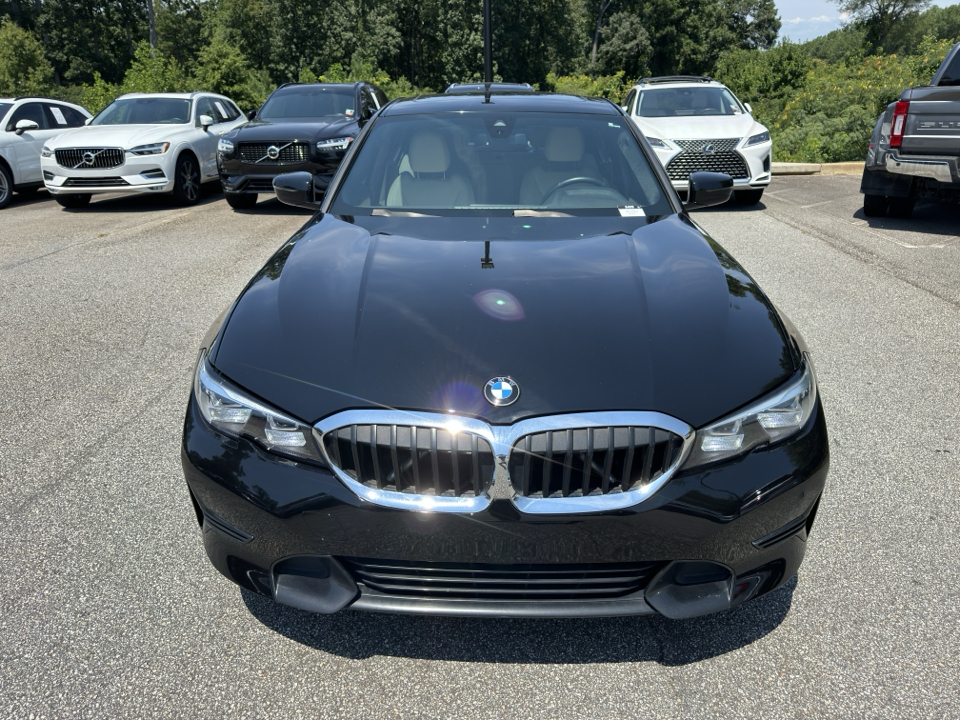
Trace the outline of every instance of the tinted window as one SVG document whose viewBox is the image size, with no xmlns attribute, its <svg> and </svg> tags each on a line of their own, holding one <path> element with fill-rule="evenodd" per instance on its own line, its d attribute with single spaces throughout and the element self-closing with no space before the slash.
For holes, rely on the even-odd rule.
<svg viewBox="0 0 960 720">
<path fill-rule="evenodd" d="M 0 103 L 0 119 L 2 119 L 12 106 L 12 103 Z"/>
<path fill-rule="evenodd" d="M 383 91 L 378 88 L 374 88 L 375 95 L 380 107 L 384 106 L 389 101 L 387 97 Z"/>
<path fill-rule="evenodd" d="M 627 112 L 631 112 L 634 99 L 636 94 L 636 90 L 631 90 L 628 94 L 624 102 L 623 107 L 625 107 Z"/>
<path fill-rule="evenodd" d="M 649 215 L 672 213 L 668 200 L 626 120 L 618 116 L 529 112 L 485 112 L 395 116 L 378 119 L 357 155 L 330 209 L 342 215 L 371 215 L 375 210 L 450 215 L 511 215 L 518 210 L 595 215 L 621 215 L 628 207 L 639 206 Z"/>
<path fill-rule="evenodd" d="M 722 87 L 705 87 L 693 85 L 675 88 L 663 88 L 644 90 L 639 93 L 635 114 L 644 117 L 668 117 L 702 115 L 735 115 L 745 112 L 729 90 Z"/>
<path fill-rule="evenodd" d="M 60 127 L 71 128 L 83 126 L 86 119 L 82 114 L 67 106 L 51 103 L 45 105 L 48 115 L 48 120 L 50 127 L 55 128 Z"/>
<path fill-rule="evenodd" d="M 951 86 L 960 85 L 960 51 L 953 58 L 937 85 L 944 86 Z"/>
<path fill-rule="evenodd" d="M 214 104 L 224 121 L 232 121 L 239 117 L 241 113 L 232 102 L 221 98 L 212 98 Z"/>
<path fill-rule="evenodd" d="M 259 112 L 257 120 L 309 120 L 313 118 L 334 116 L 353 117 L 355 110 L 355 89 L 351 86 L 297 86 L 275 92 L 267 101 Z"/>
<path fill-rule="evenodd" d="M 20 106 L 13 112 L 7 125 L 7 131 L 12 131 L 16 129 L 16 124 L 22 120 L 30 120 L 37 123 L 40 129 L 48 129 L 48 123 L 41 103 L 31 102 Z"/>
<path fill-rule="evenodd" d="M 145 97 L 143 98 L 125 98 L 116 100 L 99 113 L 92 121 L 90 125 L 153 124 L 183 124 L 191 121 L 191 100 L 187 99 L 160 97 Z"/>
<path fill-rule="evenodd" d="M 362 117 L 369 118 L 379 109 L 371 92 L 366 88 L 361 91 L 361 100 L 362 104 L 361 111 Z"/>
<path fill-rule="evenodd" d="M 220 120 L 212 105 L 210 98 L 202 97 L 197 100 L 196 112 L 197 120 L 202 115 L 208 115 L 214 120 L 214 124 L 220 122 Z"/>
</svg>

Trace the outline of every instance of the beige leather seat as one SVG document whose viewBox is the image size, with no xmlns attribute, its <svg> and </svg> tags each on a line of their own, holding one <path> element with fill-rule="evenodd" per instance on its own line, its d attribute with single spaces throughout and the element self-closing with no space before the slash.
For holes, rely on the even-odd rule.
<svg viewBox="0 0 960 720">
<path fill-rule="evenodd" d="M 449 174 L 450 156 L 446 143 L 440 135 L 423 130 L 413 135 L 402 171 L 390 186 L 387 198 L 387 207 L 442 208 L 470 205 L 475 201 L 472 186 L 459 174 Z"/>
<path fill-rule="evenodd" d="M 533 168 L 525 174 L 520 187 L 520 205 L 539 206 L 548 192 L 561 181 L 576 177 L 586 177 L 599 178 L 599 174 L 595 169 L 591 158 L 584 159 L 584 141 L 581 131 L 574 127 L 556 127 L 548 132 L 544 154 L 546 165 Z"/>
</svg>

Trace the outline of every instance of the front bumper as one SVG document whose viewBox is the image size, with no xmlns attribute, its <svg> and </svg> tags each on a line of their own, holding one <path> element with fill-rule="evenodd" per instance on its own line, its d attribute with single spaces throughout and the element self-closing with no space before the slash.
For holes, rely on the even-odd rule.
<svg viewBox="0 0 960 720">
<path fill-rule="evenodd" d="M 747 147 L 737 147 L 734 151 L 744 163 L 748 177 L 734 178 L 734 188 L 742 190 L 767 188 L 771 181 L 771 167 L 772 145 L 771 141 Z M 670 141 L 667 141 L 669 148 L 653 148 L 663 167 L 667 168 L 671 160 L 682 154 L 682 149 Z M 678 191 L 688 191 L 689 183 L 688 178 L 681 179 L 671 178 L 671 185 Z M 711 169 L 705 165 L 704 170 Z"/>
<path fill-rule="evenodd" d="M 53 157 L 40 159 L 45 188 L 53 195 L 68 194 L 127 193 L 159 193 L 172 191 L 174 182 L 173 162 L 176 153 L 169 151 L 161 155 L 141 156 L 126 155 L 124 164 L 114 168 L 81 168 L 73 169 L 60 166 Z"/>
<path fill-rule="evenodd" d="M 222 185 L 226 192 L 235 193 L 274 193 L 273 179 L 281 174 L 306 171 L 317 177 L 317 186 L 325 188 L 332 179 L 346 152 L 341 150 L 314 154 L 308 162 L 284 165 L 275 165 L 268 163 L 255 163 L 241 162 L 235 151 L 233 155 L 218 154 L 218 168 Z"/>
<path fill-rule="evenodd" d="M 637 506 L 612 512 L 544 516 L 522 514 L 510 500 L 494 500 L 486 510 L 470 514 L 426 513 L 380 507 L 361 499 L 326 470 L 272 456 L 253 443 L 224 436 L 206 424 L 191 397 L 185 423 L 182 459 L 185 475 L 210 561 L 227 577 L 247 589 L 307 610 L 333 612 L 343 608 L 428 614 L 516 617 L 575 617 L 661 613 L 671 617 L 685 617 L 724 609 L 771 591 L 795 574 L 801 562 L 830 463 L 822 407 L 798 436 L 771 449 L 755 451 L 740 460 L 672 478 L 658 493 Z M 632 592 L 618 596 L 524 598 L 476 583 L 477 577 L 538 577 L 537 573 L 556 571 L 569 583 L 570 572 L 592 573 L 622 566 L 639 577 Z M 368 580 L 363 568 L 380 567 L 386 577 L 421 577 L 423 581 L 398 590 Z M 470 581 L 475 592 L 444 592 L 435 588 Z M 680 576 L 692 577 L 705 568 L 709 571 L 697 582 L 684 581 Z"/>
</svg>

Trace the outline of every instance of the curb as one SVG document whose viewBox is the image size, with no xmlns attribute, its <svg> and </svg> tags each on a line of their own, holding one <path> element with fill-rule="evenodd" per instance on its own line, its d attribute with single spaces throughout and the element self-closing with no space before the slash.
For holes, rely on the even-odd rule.
<svg viewBox="0 0 960 720">
<path fill-rule="evenodd" d="M 864 162 L 852 162 L 830 163 L 801 163 L 773 162 L 771 166 L 772 175 L 860 175 L 864 169 Z"/>
</svg>

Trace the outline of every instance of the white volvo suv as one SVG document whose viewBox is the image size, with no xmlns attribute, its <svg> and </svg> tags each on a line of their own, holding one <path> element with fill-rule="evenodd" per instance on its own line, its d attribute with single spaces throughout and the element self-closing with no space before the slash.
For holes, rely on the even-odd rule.
<svg viewBox="0 0 960 720">
<path fill-rule="evenodd" d="M 88 204 L 93 194 L 111 192 L 148 193 L 171 193 L 179 204 L 190 205 L 199 201 L 201 183 L 218 180 L 217 146 L 221 136 L 247 121 L 234 102 L 222 95 L 196 92 L 192 93 L 128 94 L 120 97 L 97 114 L 86 126 L 63 134 L 44 144 L 41 161 L 44 185 L 63 207 L 78 208 Z"/>
<path fill-rule="evenodd" d="M 734 179 L 735 201 L 742 204 L 757 204 L 771 179 L 771 159 L 772 145 L 768 129 L 754 120 L 751 105 L 741 103 L 727 87 L 709 77 L 693 76 L 670 76 L 643 79 L 630 90 L 624 102 L 623 108 L 647 138 L 676 190 L 687 191 L 690 172 L 709 171 L 726 173 Z"/>
<path fill-rule="evenodd" d="M 83 126 L 91 114 L 83 107 L 62 101 L 39 97 L 25 96 L 8 98 L 0 97 L 0 209 L 9 205 L 14 190 L 20 194 L 29 194 L 43 186 L 40 162 L 42 148 L 45 142 L 66 130 Z"/>
</svg>

